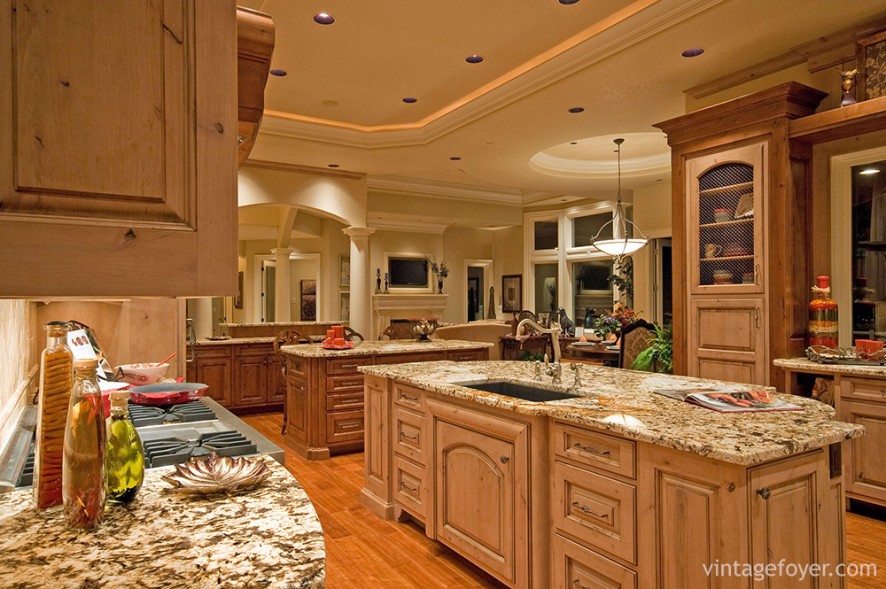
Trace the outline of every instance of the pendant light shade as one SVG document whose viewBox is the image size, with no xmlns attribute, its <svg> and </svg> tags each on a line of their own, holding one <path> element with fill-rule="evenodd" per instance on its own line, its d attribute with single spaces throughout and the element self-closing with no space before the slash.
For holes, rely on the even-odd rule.
<svg viewBox="0 0 886 589">
<path fill-rule="evenodd" d="M 615 141 L 618 165 L 617 170 L 618 186 L 616 207 L 612 219 L 603 225 L 597 233 L 591 240 L 591 245 L 597 250 L 613 257 L 619 257 L 633 254 L 647 245 L 648 239 L 638 227 L 630 220 L 626 216 L 622 205 L 620 151 L 624 138 L 616 138 Z M 606 225 L 612 225 L 612 239 L 599 239 Z M 630 224 L 631 231 L 627 231 Z"/>
</svg>

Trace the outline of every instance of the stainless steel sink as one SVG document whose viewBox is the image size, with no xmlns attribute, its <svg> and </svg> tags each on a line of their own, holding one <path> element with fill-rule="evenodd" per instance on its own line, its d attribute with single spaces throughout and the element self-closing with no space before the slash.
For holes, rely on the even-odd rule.
<svg viewBox="0 0 886 589">
<path fill-rule="evenodd" d="M 533 402 L 543 402 L 573 398 L 575 398 L 575 395 L 550 390 L 529 385 L 503 381 L 492 381 L 494 382 L 474 383 L 460 383 L 460 386 Z"/>
</svg>

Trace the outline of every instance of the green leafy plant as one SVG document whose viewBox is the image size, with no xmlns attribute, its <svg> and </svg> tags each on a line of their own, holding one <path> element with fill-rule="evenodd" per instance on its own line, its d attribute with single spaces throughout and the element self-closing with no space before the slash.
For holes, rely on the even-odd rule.
<svg viewBox="0 0 886 589">
<path fill-rule="evenodd" d="M 661 327 L 654 325 L 653 326 L 656 335 L 652 338 L 650 346 L 644 350 L 637 356 L 632 364 L 632 368 L 636 370 L 657 372 L 671 374 L 673 369 L 673 339 L 672 326 L 668 325 Z"/>
</svg>

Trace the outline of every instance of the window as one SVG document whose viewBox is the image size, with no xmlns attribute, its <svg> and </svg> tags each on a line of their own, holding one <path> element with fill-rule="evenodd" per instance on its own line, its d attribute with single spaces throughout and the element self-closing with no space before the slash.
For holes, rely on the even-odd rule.
<svg viewBox="0 0 886 589">
<path fill-rule="evenodd" d="M 535 281 L 535 307 L 534 311 L 536 314 L 557 312 L 558 306 L 558 286 L 557 282 L 558 264 L 536 264 L 534 273 Z"/>
<path fill-rule="evenodd" d="M 614 298 L 613 289 L 609 281 L 608 277 L 613 274 L 613 264 L 611 260 L 592 260 L 572 263 L 572 274 L 574 282 L 573 295 L 573 308 L 577 324 L 582 324 L 585 317 L 600 315 L 604 310 L 612 308 Z"/>
<path fill-rule="evenodd" d="M 851 316 L 852 344 L 857 339 L 886 339 L 886 252 L 886 160 L 852 166 L 852 213 L 851 217 L 852 243 L 852 295 Z"/>
<path fill-rule="evenodd" d="M 606 223 L 612 220 L 612 212 L 607 210 L 607 212 L 576 217 L 572 221 L 573 234 L 572 247 L 582 247 L 589 246 L 591 240 Z M 610 223 L 603 231 L 600 236 L 601 239 L 612 239 L 612 224 Z"/>
<path fill-rule="evenodd" d="M 555 219 L 554 221 L 536 221 L 534 224 L 534 248 L 536 251 L 543 250 L 555 250 L 558 246 L 558 223 Z"/>
</svg>

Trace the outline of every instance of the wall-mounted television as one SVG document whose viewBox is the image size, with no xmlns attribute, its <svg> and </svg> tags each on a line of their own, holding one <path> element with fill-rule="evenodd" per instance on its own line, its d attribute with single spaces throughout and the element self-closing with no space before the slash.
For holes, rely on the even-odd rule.
<svg viewBox="0 0 886 589">
<path fill-rule="evenodd" d="M 430 288 L 428 263 L 427 259 L 423 258 L 397 257 L 389 257 L 388 262 L 389 286 L 393 288 Z"/>
</svg>

